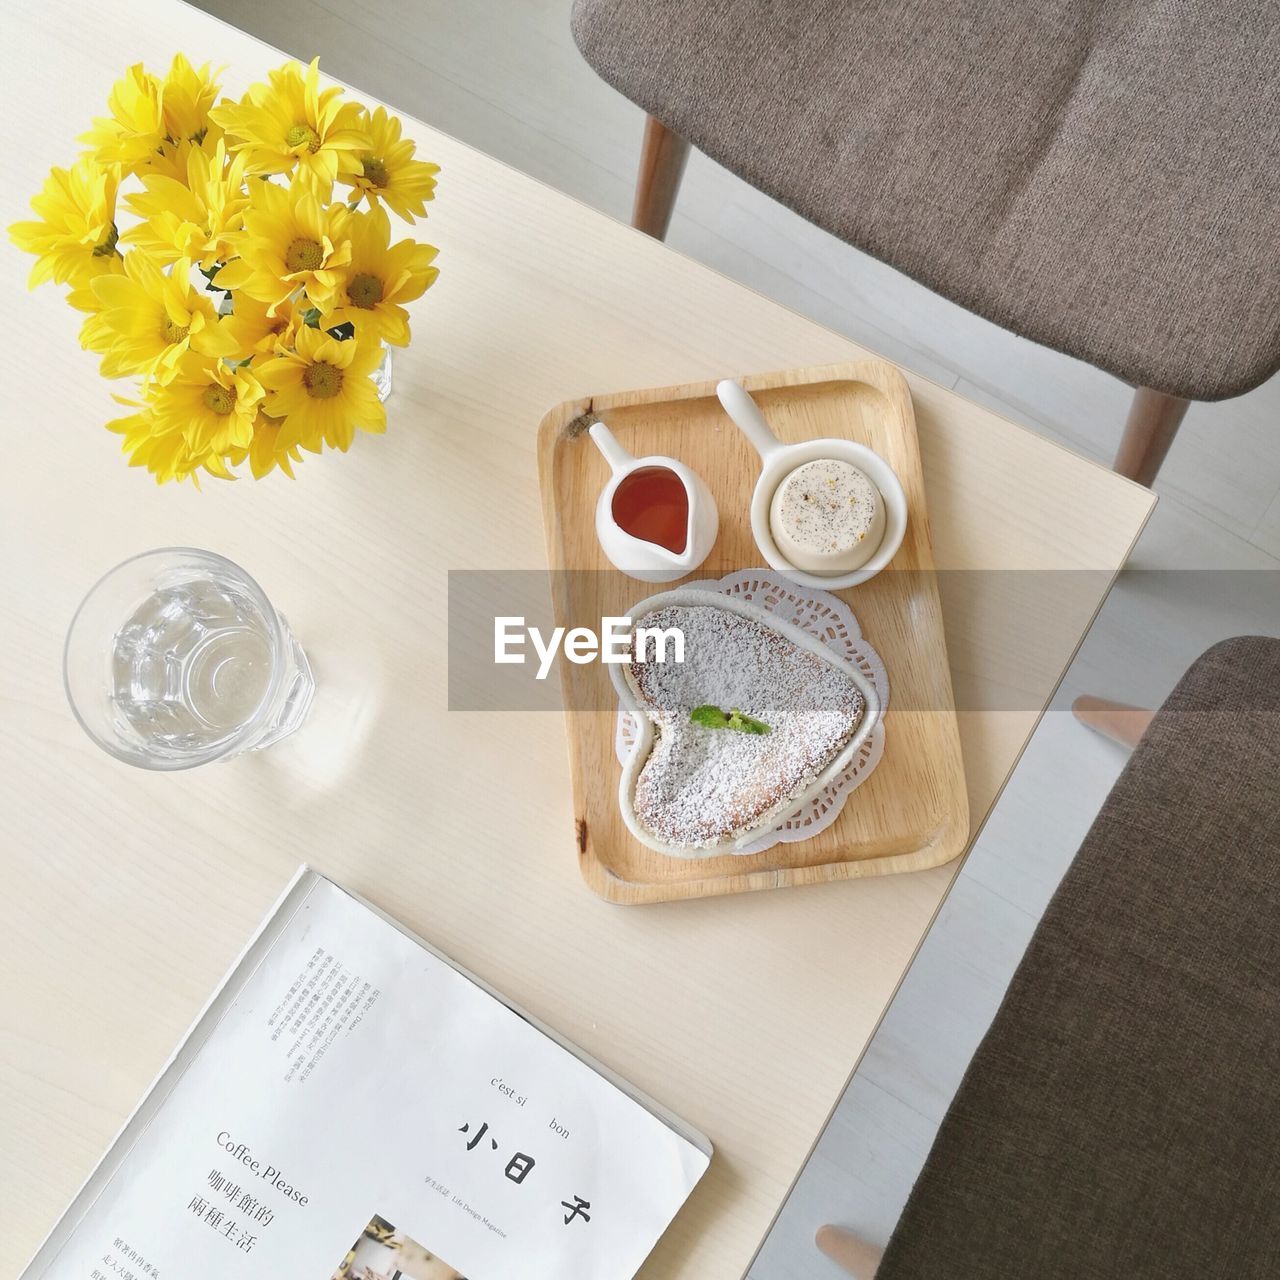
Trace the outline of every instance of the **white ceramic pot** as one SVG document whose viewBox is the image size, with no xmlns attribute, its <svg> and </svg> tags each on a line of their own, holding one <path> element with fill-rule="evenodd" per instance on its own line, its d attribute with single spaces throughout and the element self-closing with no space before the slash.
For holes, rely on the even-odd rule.
<svg viewBox="0 0 1280 1280">
<path fill-rule="evenodd" d="M 889 564 L 902 544 L 907 525 L 907 504 L 902 485 L 892 467 L 871 448 L 846 439 L 822 438 L 785 446 L 774 435 L 755 402 L 739 383 L 726 379 L 717 385 L 717 394 L 726 412 L 760 454 L 762 466 L 751 500 L 750 519 L 753 536 L 759 550 L 771 567 L 800 585 L 835 591 L 864 583 Z M 864 472 L 880 493 L 885 507 L 885 529 L 879 546 L 860 568 L 839 574 L 818 574 L 795 568 L 777 547 L 770 526 L 770 509 L 775 491 L 787 475 L 800 465 L 820 459 L 844 460 Z"/>
</svg>

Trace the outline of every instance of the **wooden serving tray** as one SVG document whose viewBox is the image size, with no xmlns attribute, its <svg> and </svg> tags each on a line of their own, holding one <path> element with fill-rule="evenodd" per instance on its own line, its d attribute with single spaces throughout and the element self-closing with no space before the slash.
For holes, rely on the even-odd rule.
<svg viewBox="0 0 1280 1280">
<path fill-rule="evenodd" d="M 809 840 L 779 844 L 757 855 L 681 859 L 650 851 L 628 832 L 618 810 L 619 767 L 614 749 L 617 697 L 603 665 L 561 662 L 580 868 L 591 889 L 614 903 L 646 903 L 925 869 L 948 861 L 964 850 L 969 836 L 968 806 L 913 411 L 906 382 L 894 366 L 879 359 L 793 370 L 742 378 L 779 438 L 786 443 L 817 437 L 847 437 L 872 447 L 893 466 L 903 485 L 910 510 L 904 543 L 889 568 L 861 586 L 837 593 L 851 605 L 864 635 L 884 661 L 891 684 L 884 755 L 875 772 L 849 797 L 836 823 Z M 668 455 L 689 464 L 706 481 L 718 504 L 721 528 L 712 554 L 684 583 L 765 565 L 750 532 L 749 506 L 760 458 L 720 407 L 712 382 L 597 396 L 558 405 L 542 420 L 537 448 L 556 625 L 599 627 L 601 617 L 625 615 L 636 601 L 679 584 L 639 583 L 611 567 L 596 538 L 593 511 L 609 470 L 579 421 L 587 412 L 599 416 L 633 455 Z"/>
</svg>

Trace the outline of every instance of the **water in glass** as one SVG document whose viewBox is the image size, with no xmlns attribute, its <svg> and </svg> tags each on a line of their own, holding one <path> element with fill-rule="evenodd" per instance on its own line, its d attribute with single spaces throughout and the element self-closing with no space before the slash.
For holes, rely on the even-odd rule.
<svg viewBox="0 0 1280 1280">
<path fill-rule="evenodd" d="M 199 752 L 214 746 L 252 718 L 269 690 L 273 668 L 272 628 L 255 601 L 237 583 L 211 576 L 159 588 L 127 619 L 115 636 L 111 661 L 113 702 L 132 728 L 152 749 Z"/>
<path fill-rule="evenodd" d="M 62 665 L 67 696 L 76 718 L 94 741 L 122 761 L 150 770 L 184 769 L 267 746 L 297 729 L 306 717 L 316 689 L 309 662 L 285 620 L 246 571 L 218 554 L 196 548 L 171 547 L 143 553 L 118 565 L 98 581 L 83 600 L 68 630 Z"/>
</svg>

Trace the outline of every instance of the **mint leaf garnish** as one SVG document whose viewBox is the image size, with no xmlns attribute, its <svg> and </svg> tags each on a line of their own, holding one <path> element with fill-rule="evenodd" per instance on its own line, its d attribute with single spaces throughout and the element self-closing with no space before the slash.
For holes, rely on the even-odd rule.
<svg viewBox="0 0 1280 1280">
<path fill-rule="evenodd" d="M 756 735 L 763 735 L 770 733 L 770 727 L 762 721 L 745 714 L 735 707 L 726 712 L 716 706 L 708 704 L 696 707 L 691 711 L 690 718 L 692 722 L 711 729 L 728 729 L 739 732 Z"/>
<path fill-rule="evenodd" d="M 728 717 L 719 707 L 707 704 L 696 707 L 691 711 L 690 718 L 692 722 L 708 728 L 722 728 L 727 727 Z"/>
</svg>

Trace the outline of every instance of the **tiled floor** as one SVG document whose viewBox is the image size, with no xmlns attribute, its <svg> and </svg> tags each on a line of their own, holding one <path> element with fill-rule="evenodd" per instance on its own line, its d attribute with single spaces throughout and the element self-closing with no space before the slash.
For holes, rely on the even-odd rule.
<svg viewBox="0 0 1280 1280">
<path fill-rule="evenodd" d="M 966 1064 L 987 1025 L 1041 912 L 1123 762 L 1121 752 L 1075 725 L 1065 708 L 1080 690 L 1154 705 L 1198 652 L 1218 638 L 1247 631 L 1280 632 L 1280 380 L 1236 401 L 1193 407 L 1158 486 L 1162 498 L 1125 577 L 1113 593 L 1007 790 L 751 1273 L 753 1280 L 835 1280 L 840 1274 L 811 1245 L 816 1226 L 831 1220 L 886 1239 Z M 627 216 L 641 114 L 601 83 L 581 61 L 568 32 L 569 0 L 198 0 L 209 10 L 292 54 L 320 57 L 327 71 L 613 215 Z M 805 223 L 700 156 L 692 158 L 669 239 L 670 245 L 1041 433 L 1097 459 L 1110 458 L 1129 398 L 1126 387 L 1092 368 L 1024 342 L 959 309 Z"/>
</svg>

